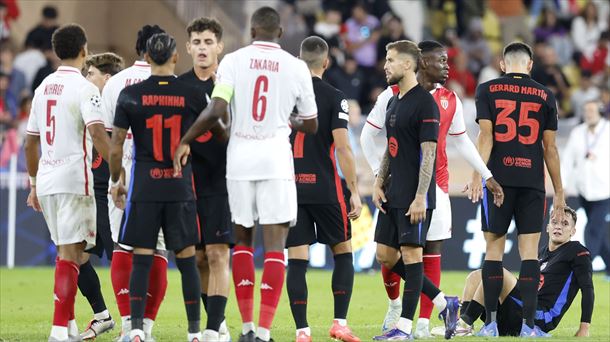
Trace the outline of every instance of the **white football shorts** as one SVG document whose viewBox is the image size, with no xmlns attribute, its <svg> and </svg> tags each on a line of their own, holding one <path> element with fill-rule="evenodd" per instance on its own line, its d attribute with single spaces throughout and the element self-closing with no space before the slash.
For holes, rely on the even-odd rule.
<svg viewBox="0 0 610 342">
<path fill-rule="evenodd" d="M 46 195 L 38 197 L 39 202 L 53 242 L 56 246 L 79 243 L 85 241 L 86 245 L 85 250 L 94 247 L 96 242 L 96 208 L 94 196 L 90 196 L 66 193 Z"/>
<path fill-rule="evenodd" d="M 256 220 L 260 225 L 273 224 L 280 224 L 289 222 L 290 226 L 294 226 L 296 222 L 298 206 L 297 205 L 297 198 L 296 185 L 294 180 L 276 179 L 270 180 L 260 180 L 256 181 L 240 180 L 227 180 L 227 187 L 232 220 L 236 224 L 249 228 L 254 227 Z"/>
</svg>

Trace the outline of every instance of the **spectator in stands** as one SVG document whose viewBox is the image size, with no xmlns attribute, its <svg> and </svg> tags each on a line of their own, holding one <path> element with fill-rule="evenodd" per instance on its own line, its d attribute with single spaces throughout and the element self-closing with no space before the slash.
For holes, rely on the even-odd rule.
<svg viewBox="0 0 610 342">
<path fill-rule="evenodd" d="M 42 51 L 43 42 L 40 38 L 36 38 L 29 41 L 25 46 L 25 50 L 16 55 L 12 66 L 23 73 L 25 77 L 25 85 L 27 89 L 31 89 L 33 81 L 39 69 L 46 65 L 46 58 Z"/>
<path fill-rule="evenodd" d="M 600 97 L 603 109 L 603 115 L 606 119 L 610 119 L 610 89 L 608 85 L 604 85 L 601 89 L 601 95 Z"/>
<path fill-rule="evenodd" d="M 361 101 L 361 96 L 362 98 L 365 82 L 365 75 L 363 71 L 358 68 L 357 62 L 354 57 L 348 54 L 345 59 L 345 61 L 342 66 L 334 65 L 325 75 L 329 83 L 335 87 L 343 91 L 347 99 L 352 100 Z"/>
<path fill-rule="evenodd" d="M 536 81 L 548 87 L 555 95 L 558 105 L 562 104 L 564 99 L 568 99 L 570 85 L 566 77 L 558 63 L 557 54 L 554 49 L 545 42 L 537 42 L 535 48 L 536 54 L 531 76 Z M 560 111 L 560 116 L 565 117 L 565 111 Z"/>
<path fill-rule="evenodd" d="M 59 66 L 60 66 L 61 60 L 58 58 L 53 50 L 45 50 L 44 53 L 46 60 L 46 64 L 38 70 L 33 80 L 31 89 L 32 95 L 35 91 L 35 90 L 42 82 L 46 77 L 56 71 Z"/>
<path fill-rule="evenodd" d="M 579 62 L 581 54 L 582 55 L 591 60 L 596 49 L 602 32 L 607 28 L 608 24 L 606 20 L 599 20 L 597 8 L 593 2 L 589 1 L 582 10 L 581 15 L 575 18 L 572 23 L 571 32 L 572 39 L 576 50 L 576 61 Z"/>
<path fill-rule="evenodd" d="M 382 18 L 382 22 L 381 35 L 377 43 L 377 53 L 378 63 L 385 63 L 386 47 L 388 43 L 400 40 L 411 40 L 404 34 L 404 27 L 401 18 L 391 13 L 389 13 Z"/>
<path fill-rule="evenodd" d="M 42 41 L 42 50 L 52 49 L 52 43 L 51 45 L 52 36 L 55 31 L 59 26 L 57 21 L 58 13 L 57 9 L 54 6 L 48 5 L 42 9 L 42 17 L 41 21 L 38 25 L 28 32 L 26 37 L 25 46 L 31 45 L 35 41 Z"/>
<path fill-rule="evenodd" d="M 368 13 L 363 3 L 358 3 L 352 7 L 352 16 L 345 22 L 346 30 L 344 37 L 347 52 L 352 54 L 358 65 L 366 70 L 374 68 L 377 62 L 377 42 L 380 36 L 379 27 L 379 20 Z"/>
<path fill-rule="evenodd" d="M 601 93 L 598 87 L 596 87 L 592 81 L 592 75 L 591 71 L 587 70 L 583 70 L 581 73 L 580 83 L 579 87 L 575 89 L 571 96 L 571 106 L 575 117 L 582 120 L 583 116 L 584 104 L 588 102 L 596 100 L 600 98 Z"/>
<path fill-rule="evenodd" d="M 307 27 L 303 16 L 299 13 L 297 13 L 294 5 L 286 3 L 282 3 L 279 7 L 280 20 L 281 20 L 283 32 L 279 42 L 283 49 L 296 56 L 299 56 L 300 45 L 303 40 L 308 37 Z"/>
<path fill-rule="evenodd" d="M 334 8 L 330 8 L 324 12 L 322 19 L 317 22 L 314 26 L 314 33 L 320 36 L 325 39 L 331 50 L 334 48 L 340 48 L 340 37 L 342 26 L 342 20 L 341 13 L 338 9 Z"/>
<path fill-rule="evenodd" d="M 462 36 L 466 34 L 469 24 L 473 18 L 482 18 L 485 13 L 485 4 L 483 0 L 472 0 L 470 1 L 456 1 L 456 8 L 457 30 L 458 36 Z"/>
<path fill-rule="evenodd" d="M 500 77 L 501 73 L 500 64 L 502 57 L 501 53 L 497 53 L 493 58 L 492 62 L 484 67 L 479 74 L 478 83 L 483 83 L 496 78 Z"/>
<path fill-rule="evenodd" d="M 563 180 L 567 188 L 575 190 L 586 213 L 587 219 L 585 230 L 585 243 L 593 258 L 600 254 L 606 266 L 606 276 L 610 278 L 610 241 L 609 237 L 610 227 L 606 218 L 610 213 L 610 127 L 607 119 L 602 116 L 603 108 L 599 101 L 593 100 L 585 103 L 583 113 L 584 123 L 573 129 L 565 149 L 562 154 Z"/>
<path fill-rule="evenodd" d="M 19 16 L 20 12 L 16 0 L 0 0 L 0 40 L 8 39 L 10 36 L 10 25 L 12 21 L 16 20 Z"/>
<path fill-rule="evenodd" d="M 8 145 L 7 141 L 14 141 L 14 130 L 16 122 L 16 115 L 18 103 L 16 98 L 8 92 L 9 87 L 10 75 L 3 73 L 5 72 L 0 71 L 0 149 L 4 150 L 6 145 Z"/>
<path fill-rule="evenodd" d="M 533 40 L 532 37 L 532 32 L 528 24 L 528 17 L 526 8 L 523 0 L 489 0 L 487 3 L 489 8 L 495 13 L 499 20 L 503 43 L 503 47 L 519 38 L 530 45 Z"/>
<path fill-rule="evenodd" d="M 475 92 L 477 84 L 477 82 L 474 76 L 468 68 L 468 59 L 465 53 L 462 52 L 455 56 L 454 61 L 454 67 L 449 69 L 449 75 L 447 83 L 450 88 L 455 87 L 455 83 L 459 84 L 463 88 L 465 96 L 470 97 L 474 97 Z"/>
<path fill-rule="evenodd" d="M 600 75 L 610 66 L 606 64 L 609 52 L 610 31 L 605 31 L 601 34 L 595 49 L 590 57 L 588 57 L 583 53 L 580 57 L 580 68 L 590 70 L 593 75 Z"/>
<path fill-rule="evenodd" d="M 9 85 L 8 92 L 12 94 L 17 98 L 21 98 L 29 93 L 29 90 L 26 86 L 25 74 L 19 70 L 13 67 L 14 56 L 13 47 L 8 41 L 0 44 L 0 70 L 5 74 L 9 75 Z"/>
<path fill-rule="evenodd" d="M 482 68 L 490 63 L 492 56 L 488 43 L 483 36 L 483 27 L 481 18 L 473 18 L 469 24 L 468 30 L 460 45 L 468 60 L 467 66 L 469 71 L 476 77 L 478 76 Z"/>
<path fill-rule="evenodd" d="M 538 19 L 538 24 L 534 30 L 534 35 L 535 41 L 546 41 L 558 54 L 560 64 L 564 65 L 570 63 L 573 53 L 573 47 L 571 39 L 568 34 L 568 30 L 558 22 L 556 10 L 553 6 L 549 4 L 543 8 Z"/>
</svg>

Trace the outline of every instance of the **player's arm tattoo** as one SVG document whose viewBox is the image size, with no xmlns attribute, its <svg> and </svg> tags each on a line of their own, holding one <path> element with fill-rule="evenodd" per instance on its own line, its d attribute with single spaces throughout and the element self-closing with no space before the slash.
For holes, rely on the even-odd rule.
<svg viewBox="0 0 610 342">
<path fill-rule="evenodd" d="M 109 159 L 109 168 L 112 182 L 115 182 L 119 180 L 122 168 L 123 146 L 128 130 L 114 126 L 112 134 Z"/>
<path fill-rule="evenodd" d="M 376 181 L 381 187 L 385 186 L 389 178 L 390 171 L 389 170 L 390 162 L 390 158 L 389 149 L 386 149 L 386 150 L 382 159 L 377 176 L 377 181 Z"/>
<path fill-rule="evenodd" d="M 420 165 L 419 176 L 419 180 L 416 194 L 423 195 L 427 193 L 432 177 L 434 169 L 434 164 L 436 156 L 436 142 L 429 141 L 421 143 L 422 156 L 422 160 Z"/>
</svg>

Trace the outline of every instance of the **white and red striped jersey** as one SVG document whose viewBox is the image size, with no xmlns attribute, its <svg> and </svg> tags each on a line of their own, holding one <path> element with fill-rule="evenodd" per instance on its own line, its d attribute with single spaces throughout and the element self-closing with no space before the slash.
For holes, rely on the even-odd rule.
<svg viewBox="0 0 610 342">
<path fill-rule="evenodd" d="M 466 133 L 465 125 L 463 115 L 463 107 L 461 101 L 454 92 L 438 84 L 437 87 L 430 92 L 434 98 L 438 106 L 440 114 L 440 127 L 437 145 L 436 174 L 436 180 L 437 184 L 443 191 L 448 192 L 448 185 L 449 179 L 448 164 L 446 150 L 446 140 L 447 134 L 452 135 L 460 135 Z M 386 118 L 386 111 L 388 103 L 393 96 L 399 92 L 398 85 L 392 85 L 382 92 L 378 97 L 376 102 L 367 119 L 367 123 L 373 127 L 380 130 L 384 127 Z M 371 165 L 373 169 L 377 169 L 379 165 Z"/>
<path fill-rule="evenodd" d="M 77 68 L 65 66 L 60 66 L 57 71 L 46 77 L 35 91 L 27 127 L 27 134 L 40 136 L 41 154 L 37 176 L 37 196 L 65 193 L 84 195 L 93 195 L 93 177 L 91 169 L 92 140 L 87 130 L 88 125 L 104 123 L 100 93 L 97 87 L 85 79 Z"/>
<path fill-rule="evenodd" d="M 112 131 L 117 101 L 120 93 L 127 86 L 139 83 L 144 80 L 149 78 L 151 74 L 151 68 L 149 64 L 143 61 L 136 61 L 132 66 L 127 68 L 112 76 L 105 85 L 102 91 L 102 99 L 105 116 L 105 125 L 107 131 Z M 130 171 L 133 159 L 133 142 L 131 130 L 129 130 L 123 145 L 123 159 L 122 164 L 126 171 L 125 185 L 128 187 L 130 183 L 131 175 Z"/>
<path fill-rule="evenodd" d="M 317 117 L 317 109 L 310 71 L 304 62 L 285 51 L 277 43 L 256 41 L 249 45 L 225 56 L 218 67 L 216 89 L 225 89 L 232 90 L 230 105 L 232 118 L 230 138 L 227 151 L 227 179 L 242 180 L 294 179 L 294 169 L 291 145 L 289 139 L 291 131 L 288 121 L 296 105 L 299 119 L 312 119 Z"/>
</svg>

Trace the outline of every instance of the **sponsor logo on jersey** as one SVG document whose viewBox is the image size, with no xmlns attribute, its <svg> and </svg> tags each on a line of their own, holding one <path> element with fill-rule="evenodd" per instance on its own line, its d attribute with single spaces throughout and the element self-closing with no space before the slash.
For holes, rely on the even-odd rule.
<svg viewBox="0 0 610 342">
<path fill-rule="evenodd" d="M 389 152 L 392 157 L 396 157 L 398 152 L 398 143 L 395 137 L 390 137 L 388 141 L 388 146 Z"/>
<path fill-rule="evenodd" d="M 178 178 L 182 178 L 182 173 L 176 176 L 174 176 L 174 169 L 172 168 L 151 168 L 149 172 L 151 178 L 154 179 L 165 179 Z"/>
</svg>

